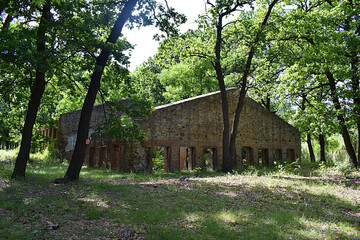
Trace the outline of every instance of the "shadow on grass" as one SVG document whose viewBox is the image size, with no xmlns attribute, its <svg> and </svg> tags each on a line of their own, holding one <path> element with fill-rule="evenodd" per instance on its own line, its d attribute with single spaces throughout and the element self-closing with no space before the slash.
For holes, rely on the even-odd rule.
<svg viewBox="0 0 360 240">
<path fill-rule="evenodd" d="M 66 171 L 66 165 L 61 164 L 45 165 L 37 164 L 28 166 L 27 181 L 10 181 L 2 176 L 3 186 L 0 191 L 0 239 L 38 239 L 67 239 L 71 238 L 92 239 L 96 238 L 109 239 L 124 237 L 127 232 L 129 239 L 143 236 L 147 239 L 358 239 L 360 233 L 355 229 L 359 227 L 359 204 L 326 191 L 316 192 L 323 184 L 317 181 L 312 182 L 304 181 L 299 184 L 298 180 L 266 177 L 221 174 L 215 173 L 187 173 L 191 180 L 179 182 L 178 177 L 185 173 L 161 174 L 154 175 L 146 174 L 124 174 L 101 169 L 84 168 L 79 181 L 63 185 L 53 185 L 53 180 Z M 51 229 L 51 224 L 59 224 L 59 228 L 55 230 Z M 347 188 L 341 186 L 341 190 L 346 192 Z M 354 193 L 359 197 L 359 190 Z"/>
</svg>

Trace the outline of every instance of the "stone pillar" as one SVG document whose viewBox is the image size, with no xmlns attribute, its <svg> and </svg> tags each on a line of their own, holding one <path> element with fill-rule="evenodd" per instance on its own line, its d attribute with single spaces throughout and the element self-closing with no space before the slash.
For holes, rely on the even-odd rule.
<svg viewBox="0 0 360 240">
<path fill-rule="evenodd" d="M 195 168 L 197 167 L 201 167 L 205 165 L 204 156 L 204 150 L 202 146 L 196 146 L 195 149 Z"/>
<path fill-rule="evenodd" d="M 273 165 L 274 163 L 273 153 L 273 149 L 271 148 L 269 148 L 268 151 L 268 159 L 269 165 Z"/>
<path fill-rule="evenodd" d="M 258 165 L 259 165 L 259 149 L 257 148 L 253 148 L 252 153 L 253 151 L 253 162 L 255 166 Z"/>
<path fill-rule="evenodd" d="M 188 155 L 188 170 L 195 170 L 195 160 L 196 162 L 195 158 L 196 160 L 195 154 L 196 156 L 195 149 L 194 147 L 189 147 L 188 149 L 187 147 Z"/>
<path fill-rule="evenodd" d="M 98 168 L 99 166 L 99 146 L 98 148 L 95 142 L 94 147 L 94 167 Z"/>
<path fill-rule="evenodd" d="M 282 162 L 288 161 L 287 157 L 287 153 L 286 155 L 287 152 L 287 149 L 286 148 L 282 148 Z"/>
<path fill-rule="evenodd" d="M 113 145 L 113 159 L 112 164 L 111 166 L 112 170 L 117 170 L 118 172 L 121 168 L 121 155 L 120 146 L 118 145 Z"/>
<path fill-rule="evenodd" d="M 89 166 L 89 161 L 90 149 L 89 145 L 86 145 L 85 151 L 84 162 L 85 165 Z"/>
<path fill-rule="evenodd" d="M 174 146 L 171 146 L 170 165 L 170 171 L 179 171 L 180 169 L 180 147 L 176 145 L 172 145 Z"/>
<path fill-rule="evenodd" d="M 217 161 L 215 169 L 220 170 L 222 169 L 223 162 L 222 157 L 222 148 L 220 147 L 218 147 L 216 153 L 217 157 Z"/>
</svg>

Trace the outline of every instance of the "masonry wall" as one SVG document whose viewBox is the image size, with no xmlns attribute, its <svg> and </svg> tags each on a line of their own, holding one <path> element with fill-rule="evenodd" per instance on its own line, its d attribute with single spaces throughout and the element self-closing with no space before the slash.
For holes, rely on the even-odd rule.
<svg viewBox="0 0 360 240">
<path fill-rule="evenodd" d="M 214 157 L 217 161 L 212 164 L 214 168 L 221 168 L 222 164 L 222 119 L 221 98 L 219 92 L 216 92 L 158 107 L 155 110 L 150 116 L 139 123 L 142 128 L 146 133 L 149 140 L 144 142 L 143 145 L 148 148 L 156 146 L 164 146 L 171 151 L 170 155 L 165 163 L 166 170 L 170 171 L 182 169 L 179 158 L 181 147 L 193 148 L 195 152 L 193 168 L 204 165 L 204 160 L 203 158 L 205 149 L 211 149 L 215 150 Z M 300 135 L 299 131 L 283 120 L 263 107 L 252 99 L 246 98 L 242 114 L 241 115 L 237 137 L 237 150 L 239 161 L 239 167 L 241 167 L 241 163 L 242 148 L 251 149 L 253 161 L 248 155 L 249 164 L 258 164 L 259 151 L 268 152 L 267 160 L 269 164 L 273 162 L 274 150 L 281 150 L 281 160 L 293 160 L 300 157 Z M 235 89 L 228 90 L 229 110 L 229 115 L 231 120 L 236 107 L 239 92 Z M 287 153 L 288 149 L 292 149 L 293 153 Z"/>
<path fill-rule="evenodd" d="M 105 136 L 93 134 L 86 154 L 85 163 L 94 166 L 100 166 L 102 162 L 107 162 L 110 168 L 126 171 L 139 171 L 150 170 L 152 166 L 151 158 L 153 149 L 158 146 L 162 146 L 164 150 L 164 165 L 165 171 L 183 170 L 187 168 L 191 170 L 205 165 L 204 155 L 206 151 L 210 156 L 210 167 L 219 170 L 222 166 L 222 114 L 220 92 L 215 92 L 204 95 L 157 107 L 148 117 L 136 120 L 147 136 L 147 141 L 131 143 L 125 143 L 119 139 L 109 139 Z M 268 165 L 276 161 L 294 160 L 300 157 L 300 134 L 298 130 L 251 99 L 247 98 L 241 115 L 237 137 L 237 168 L 244 164 L 253 165 L 259 164 Z M 79 116 L 79 111 L 60 116 L 59 127 L 63 141 L 61 146 L 64 152 L 70 152 L 76 137 L 77 123 Z M 103 111 L 101 106 L 96 107 L 90 124 L 92 129 L 104 123 Z M 235 89 L 229 89 L 228 94 L 230 118 L 232 118 L 237 101 L 239 92 Z M 69 126 L 71 122 L 76 122 L 76 128 Z"/>
<path fill-rule="evenodd" d="M 77 134 L 79 119 L 80 121 L 81 110 L 77 110 L 63 114 L 61 114 L 57 124 L 58 124 L 57 139 L 57 146 L 61 158 L 65 158 L 69 159 L 75 146 Z M 96 128 L 104 124 L 106 121 L 109 109 L 104 104 L 97 104 L 99 105 L 94 105 L 92 114 L 90 122 L 89 133 L 89 138 L 92 134 L 96 129 Z M 126 98 L 120 101 L 126 105 L 130 103 Z"/>
</svg>

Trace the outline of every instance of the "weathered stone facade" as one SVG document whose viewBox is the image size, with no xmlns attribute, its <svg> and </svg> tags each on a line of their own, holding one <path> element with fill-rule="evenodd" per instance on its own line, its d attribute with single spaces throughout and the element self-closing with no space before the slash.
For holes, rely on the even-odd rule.
<svg viewBox="0 0 360 240">
<path fill-rule="evenodd" d="M 174 171 L 187 169 L 191 170 L 205 165 L 205 152 L 209 156 L 211 169 L 220 169 L 222 165 L 222 116 L 220 91 L 204 95 L 161 106 L 154 108 L 153 112 L 147 117 L 137 121 L 147 137 L 147 141 L 127 143 L 119 139 L 112 139 L 96 134 L 92 135 L 86 153 L 85 162 L 91 166 L 101 166 L 103 163 L 114 170 L 133 171 L 152 170 L 152 150 L 158 146 L 162 146 L 164 150 L 164 171 Z M 275 161 L 294 160 L 300 157 L 300 135 L 299 131 L 280 118 L 249 98 L 246 98 L 240 120 L 236 144 L 237 158 L 237 167 L 241 167 L 244 163 L 250 165 L 262 164 L 267 165 Z M 78 120 L 80 115 L 80 111 L 75 111 L 61 116 L 59 122 L 59 148 L 61 152 L 71 151 L 75 141 Z M 102 104 L 94 107 L 91 125 L 92 130 L 105 122 Z M 234 112 L 239 92 L 235 89 L 229 89 L 228 93 L 230 117 Z"/>
</svg>

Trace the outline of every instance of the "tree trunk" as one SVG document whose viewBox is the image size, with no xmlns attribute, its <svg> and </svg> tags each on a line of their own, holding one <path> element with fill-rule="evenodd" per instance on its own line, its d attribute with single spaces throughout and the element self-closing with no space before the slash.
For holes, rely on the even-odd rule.
<svg viewBox="0 0 360 240">
<path fill-rule="evenodd" d="M 247 90 L 246 91 L 247 85 L 247 77 L 249 73 L 253 56 L 254 54 L 254 50 L 252 47 L 249 53 L 246 65 L 243 75 L 242 80 L 242 85 L 239 96 L 238 100 L 233 119 L 230 142 L 229 150 L 230 154 L 229 153 L 230 161 L 234 164 L 233 167 L 235 165 L 236 161 L 236 136 L 237 134 L 240 117 L 244 104 L 246 94 Z"/>
<path fill-rule="evenodd" d="M 353 92 L 354 96 L 353 99 L 354 107 L 354 111 L 357 117 L 356 121 L 357 131 L 358 136 L 357 141 L 358 150 L 357 157 L 357 163 L 359 168 L 360 166 L 360 94 L 359 89 L 360 81 L 358 73 L 358 65 L 359 61 L 356 55 L 354 55 L 352 61 L 351 60 L 352 79 L 351 78 Z"/>
<path fill-rule="evenodd" d="M 215 50 L 216 59 L 213 65 L 215 69 L 221 95 L 222 111 L 223 125 L 222 148 L 222 160 L 223 158 L 222 171 L 227 172 L 231 171 L 233 167 L 229 157 L 229 128 L 230 124 L 229 123 L 228 102 L 226 89 L 224 81 L 224 78 L 221 65 L 221 54 L 222 32 L 222 20 L 223 16 L 221 14 L 218 19 L 217 30 Z"/>
<path fill-rule="evenodd" d="M 252 61 L 255 51 L 255 47 L 259 41 L 263 30 L 267 23 L 269 17 L 273 8 L 278 0 L 274 0 L 269 6 L 267 13 L 264 18 L 260 29 L 255 38 L 253 45 L 250 49 L 245 67 L 243 73 L 241 81 L 241 87 L 236 109 L 234 114 L 229 147 L 229 153 L 230 161 L 233 167 L 236 162 L 236 138 L 240 117 L 244 104 L 246 94 L 247 90 L 247 79 L 250 72 L 251 65 Z"/>
<path fill-rule="evenodd" d="M 43 72 L 41 67 L 37 66 L 35 83 L 31 88 L 31 96 L 28 104 L 28 108 L 24 125 L 22 133 L 22 137 L 20 149 L 17 157 L 13 173 L 12 174 L 12 178 L 18 178 L 22 179 L 25 178 L 26 167 L 30 152 L 31 147 L 31 143 L 32 133 L 41 99 L 45 89 L 46 84 L 45 77 L 45 72 Z M 38 28 L 37 33 L 37 52 L 41 54 L 45 53 L 45 36 L 47 28 L 46 26 L 46 22 L 49 17 L 50 11 L 50 5 L 48 0 L 47 3 L 43 6 L 42 10 L 42 14 Z M 43 62 L 46 62 L 46 56 L 43 55 L 38 61 L 39 65 Z"/>
<path fill-rule="evenodd" d="M 309 152 L 311 162 L 315 162 L 315 157 L 312 144 L 311 137 L 310 133 L 307 133 L 307 141 Z"/>
<path fill-rule="evenodd" d="M 342 134 L 344 142 L 349 158 L 350 163 L 354 165 L 357 168 L 358 164 L 355 151 L 353 146 L 351 140 L 345 121 L 344 117 L 341 113 L 341 106 L 336 91 L 336 85 L 335 80 L 331 72 L 327 71 L 325 74 L 327 77 L 329 82 L 331 99 L 334 104 L 334 106 L 338 113 L 337 114 L 337 118 L 340 126 L 342 130 Z"/>
<path fill-rule="evenodd" d="M 325 151 L 325 139 L 323 134 L 321 134 L 319 135 L 320 151 L 320 161 L 325 163 L 326 162 Z"/>
<path fill-rule="evenodd" d="M 109 45 L 115 43 L 119 37 L 121 33 L 123 27 L 125 23 L 130 16 L 138 0 L 129 0 L 125 3 L 124 7 L 119 15 L 111 32 L 107 40 L 104 48 L 101 52 L 99 56 L 96 60 L 96 62 L 91 79 L 90 85 L 83 105 L 79 122 L 76 142 L 73 154 L 67 171 L 64 178 L 65 181 L 69 181 L 78 180 L 85 154 L 86 146 L 85 142 L 88 137 L 89 128 L 91 116 L 97 93 L 100 87 L 101 78 L 109 56 L 110 52 Z"/>
</svg>

